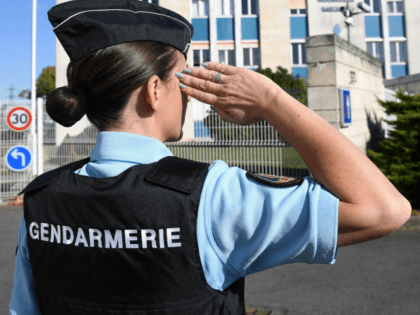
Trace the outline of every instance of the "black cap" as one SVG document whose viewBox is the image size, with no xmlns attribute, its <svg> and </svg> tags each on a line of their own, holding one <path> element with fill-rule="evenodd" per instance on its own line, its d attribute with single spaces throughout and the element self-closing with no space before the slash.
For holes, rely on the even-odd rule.
<svg viewBox="0 0 420 315">
<path fill-rule="evenodd" d="M 76 61 L 88 54 L 97 50 L 123 43 L 143 40 L 161 42 L 172 46 L 183 52 L 186 60 L 194 32 L 193 26 L 182 16 L 165 8 L 136 0 L 79 0 L 63 3 L 52 7 L 48 12 L 48 17 L 55 33 L 71 60 Z"/>
</svg>

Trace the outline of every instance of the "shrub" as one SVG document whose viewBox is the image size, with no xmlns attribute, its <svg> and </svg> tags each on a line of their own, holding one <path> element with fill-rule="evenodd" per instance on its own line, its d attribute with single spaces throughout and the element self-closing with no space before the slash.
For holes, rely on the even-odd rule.
<svg viewBox="0 0 420 315">
<path fill-rule="evenodd" d="M 390 132 L 391 139 L 385 139 L 380 141 L 377 147 L 377 152 L 372 149 L 367 150 L 367 155 L 385 175 L 404 197 L 408 199 L 414 209 L 420 209 L 420 203 L 419 195 L 420 187 L 420 143 L 419 139 L 420 135 L 420 94 L 412 96 L 404 94 L 400 87 L 398 87 L 397 97 L 401 102 L 399 103 L 390 101 L 386 102 L 378 100 L 383 107 L 388 115 L 395 114 L 398 120 L 394 121 L 383 120 L 388 123 L 395 126 L 395 131 Z"/>
</svg>

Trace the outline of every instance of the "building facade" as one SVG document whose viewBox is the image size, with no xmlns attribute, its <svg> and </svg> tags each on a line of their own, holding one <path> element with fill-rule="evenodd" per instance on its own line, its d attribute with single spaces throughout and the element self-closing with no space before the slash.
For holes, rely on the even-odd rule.
<svg viewBox="0 0 420 315">
<path fill-rule="evenodd" d="M 377 58 L 383 62 L 382 70 L 384 80 L 420 73 L 420 58 L 416 58 L 416 52 L 420 46 L 420 5 L 417 0 L 269 0 L 142 0 L 173 10 L 189 19 L 195 30 L 189 56 L 189 63 L 195 67 L 206 61 L 221 62 L 238 67 L 242 67 L 255 71 L 258 67 L 271 68 L 274 73 L 279 65 L 295 76 L 307 78 L 305 38 L 311 36 L 334 33 Z M 195 130 L 209 108 L 193 99 Z M 358 2 L 367 5 L 367 12 L 358 7 Z M 346 17 L 341 7 L 349 10 Z"/>
<path fill-rule="evenodd" d="M 199 66 L 202 61 L 216 61 L 253 70 L 270 67 L 274 72 L 279 65 L 296 75 L 307 78 L 305 48 L 305 37 L 333 33 L 348 41 L 348 28 L 351 34 L 350 39 L 351 43 L 383 61 L 384 80 L 420 73 L 420 59 L 415 57 L 420 33 L 420 4 L 416 0 L 299 0 L 144 0 L 143 1 L 166 7 L 181 14 L 190 20 L 195 29 L 192 46 L 192 59 L 195 66 Z M 344 7 L 352 12 L 353 24 L 350 26 L 345 22 L 346 18 L 340 8 Z M 369 7 L 369 12 L 362 11 L 357 5 L 363 1 Z M 183 12 L 182 8 L 186 8 L 188 12 Z"/>
<path fill-rule="evenodd" d="M 306 60 L 305 38 L 309 36 L 321 35 L 334 33 L 343 39 L 381 60 L 383 77 L 386 82 L 390 80 L 420 73 L 420 58 L 415 54 L 420 48 L 420 0 L 202 0 L 140 0 L 152 4 L 161 6 L 179 13 L 191 22 L 195 30 L 188 56 L 189 66 L 200 67 L 202 62 L 210 61 L 223 63 L 252 70 L 271 68 L 275 73 L 278 66 L 287 69 L 289 73 L 307 79 L 308 75 Z M 203 118 L 207 116 L 209 106 L 192 98 L 187 114 L 184 135 L 185 140 L 196 138 L 208 138 L 208 131 L 203 125 Z M 66 85 L 65 72 L 68 61 L 61 46 L 57 40 L 57 82 L 57 87 Z M 89 124 L 86 118 L 78 127 L 71 131 L 77 133 Z M 358 7 L 359 2 L 367 5 L 364 10 Z M 56 0 L 58 4 L 70 0 Z M 63 130 L 61 134 L 69 133 Z M 340 10 L 343 6 L 346 10 Z"/>
</svg>

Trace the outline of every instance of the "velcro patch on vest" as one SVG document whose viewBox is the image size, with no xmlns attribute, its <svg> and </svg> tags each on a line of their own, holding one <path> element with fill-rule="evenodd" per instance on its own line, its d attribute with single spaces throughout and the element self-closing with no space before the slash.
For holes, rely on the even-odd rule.
<svg viewBox="0 0 420 315">
<path fill-rule="evenodd" d="M 300 179 L 282 176 L 278 176 L 266 174 L 256 173 L 249 171 L 246 174 L 253 178 L 259 182 L 273 186 L 280 187 L 288 187 L 302 184 L 304 180 L 305 179 Z"/>
</svg>

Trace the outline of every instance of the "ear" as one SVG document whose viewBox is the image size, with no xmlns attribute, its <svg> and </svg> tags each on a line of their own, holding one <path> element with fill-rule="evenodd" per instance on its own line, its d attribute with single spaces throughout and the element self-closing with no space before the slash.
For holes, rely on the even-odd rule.
<svg viewBox="0 0 420 315">
<path fill-rule="evenodd" d="M 167 88 L 164 86 L 163 82 L 157 75 L 153 75 L 149 80 L 147 84 L 143 87 L 143 91 L 144 98 L 142 99 L 146 100 L 145 104 L 146 110 L 151 111 L 157 111 L 159 108 L 159 106 L 163 96 L 162 92 L 167 92 Z"/>
</svg>

